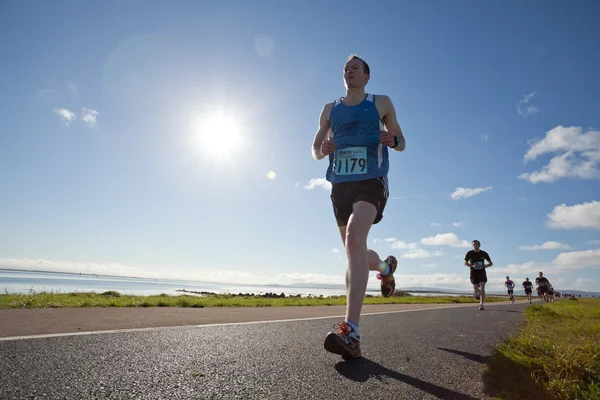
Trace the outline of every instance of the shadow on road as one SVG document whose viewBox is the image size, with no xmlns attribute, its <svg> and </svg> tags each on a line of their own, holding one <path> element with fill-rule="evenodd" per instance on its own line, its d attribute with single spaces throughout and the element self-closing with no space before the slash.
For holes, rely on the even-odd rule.
<svg viewBox="0 0 600 400">
<path fill-rule="evenodd" d="M 441 350 L 456 354 L 464 357 L 470 360 L 481 363 L 485 363 L 487 361 L 488 357 L 476 354 L 452 349 L 442 348 L 438 347 L 439 350 Z"/>
<path fill-rule="evenodd" d="M 470 400 L 477 400 L 477 398 L 454 391 L 398 372 L 387 368 L 377 363 L 366 358 L 362 357 L 354 360 L 340 362 L 335 365 L 335 369 L 343 376 L 351 380 L 359 382 L 365 382 L 372 378 L 376 379 L 383 382 L 385 377 L 391 378 L 405 383 L 441 399 Z"/>
</svg>

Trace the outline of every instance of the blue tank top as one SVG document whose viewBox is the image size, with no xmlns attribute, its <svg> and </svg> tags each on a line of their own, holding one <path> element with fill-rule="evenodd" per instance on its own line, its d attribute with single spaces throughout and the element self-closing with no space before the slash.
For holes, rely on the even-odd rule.
<svg viewBox="0 0 600 400">
<path fill-rule="evenodd" d="M 375 95 L 367 94 L 366 98 L 356 106 L 348 106 L 342 103 L 341 98 L 334 102 L 329 119 L 330 124 L 336 149 L 329 157 L 329 166 L 326 173 L 326 179 L 333 184 L 343 182 L 364 180 L 387 176 L 389 170 L 388 147 L 380 143 L 380 136 L 379 132 L 382 126 L 381 120 L 375 105 Z"/>
</svg>

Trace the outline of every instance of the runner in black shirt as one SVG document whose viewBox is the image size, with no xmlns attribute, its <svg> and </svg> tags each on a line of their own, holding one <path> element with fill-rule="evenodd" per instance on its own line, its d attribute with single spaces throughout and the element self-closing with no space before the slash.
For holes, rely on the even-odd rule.
<svg viewBox="0 0 600 400">
<path fill-rule="evenodd" d="M 485 284 L 487 281 L 487 275 L 485 269 L 492 266 L 493 264 L 490 257 L 487 252 L 480 250 L 480 242 L 477 240 L 473 240 L 472 243 L 473 249 L 466 253 L 464 265 L 470 268 L 470 279 L 474 289 L 475 298 L 480 300 L 479 310 L 484 310 L 485 288 Z M 484 263 L 488 260 L 488 264 Z"/>
<path fill-rule="evenodd" d="M 528 299 L 530 304 L 531 304 L 532 290 L 533 284 L 529 279 L 527 276 L 526 279 L 522 284 L 522 288 L 523 286 L 526 295 Z"/>
<path fill-rule="evenodd" d="M 540 294 L 546 302 L 549 302 L 548 292 L 548 288 L 550 285 L 550 283 L 547 278 L 543 277 L 543 272 L 539 272 L 539 276 L 537 277 L 535 281 L 538 286 L 539 292 Z"/>
</svg>

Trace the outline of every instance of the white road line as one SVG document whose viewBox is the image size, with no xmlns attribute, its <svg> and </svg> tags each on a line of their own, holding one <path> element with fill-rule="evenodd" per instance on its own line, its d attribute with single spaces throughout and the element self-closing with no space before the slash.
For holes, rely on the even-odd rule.
<svg viewBox="0 0 600 400">
<path fill-rule="evenodd" d="M 338 318 L 345 318 L 345 315 L 328 316 L 312 317 L 290 319 L 268 320 L 243 322 L 221 323 L 194 325 L 168 326 L 160 327 L 135 328 L 108 330 L 77 332 L 33 335 L 6 337 L 0 337 L 0 342 L 4 341 L 8 341 L 62 337 L 88 335 L 108 334 L 134 332 L 141 332 L 159 330 L 189 328 L 216 327 L 222 326 L 243 325 L 305 321 Z M 453 308 L 470 307 L 474 307 L 474 303 L 464 303 L 462 304 L 403 310 L 387 311 L 367 313 L 361 314 L 361 317 L 366 316 L 422 311 L 436 310 Z"/>
</svg>

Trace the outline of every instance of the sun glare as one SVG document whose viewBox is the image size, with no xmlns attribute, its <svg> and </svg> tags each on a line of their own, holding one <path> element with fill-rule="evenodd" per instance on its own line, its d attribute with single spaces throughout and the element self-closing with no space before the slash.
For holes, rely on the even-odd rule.
<svg viewBox="0 0 600 400">
<path fill-rule="evenodd" d="M 206 116 L 200 119 L 197 128 L 197 135 L 198 144 L 203 153 L 219 158 L 227 156 L 239 146 L 241 141 L 241 132 L 233 117 L 220 113 Z"/>
</svg>

